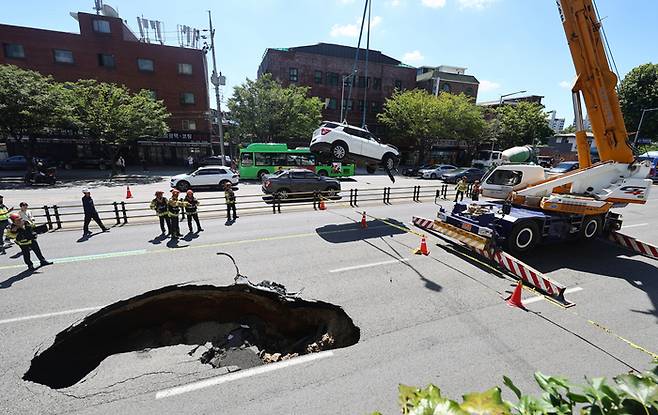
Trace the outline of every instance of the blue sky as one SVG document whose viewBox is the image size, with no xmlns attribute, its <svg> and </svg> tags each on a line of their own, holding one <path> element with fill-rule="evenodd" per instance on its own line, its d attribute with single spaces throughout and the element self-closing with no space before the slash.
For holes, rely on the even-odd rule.
<svg viewBox="0 0 658 415">
<path fill-rule="evenodd" d="M 573 118 L 569 91 L 574 72 L 567 45 L 554 0 L 373 0 L 371 47 L 414 66 L 443 64 L 466 67 L 481 83 L 478 101 L 495 100 L 502 94 L 523 90 L 542 96 L 547 110 L 555 110 L 570 123 Z M 254 78 L 264 51 L 269 47 L 286 47 L 326 42 L 356 46 L 359 22 L 364 0 L 189 0 L 184 1 L 144 0 L 107 0 L 136 31 L 136 16 L 164 21 L 168 43 L 176 43 L 176 24 L 183 24 L 199 28 L 207 28 L 207 9 L 212 10 L 215 27 L 219 68 L 227 78 L 224 101 L 231 95 L 233 85 L 243 82 L 246 77 Z M 658 12 L 658 0 L 597 0 L 621 77 L 636 65 L 658 60 L 658 25 L 654 22 Z M 68 11 L 93 11 L 94 0 L 71 0 L 61 1 L 31 0 L 17 1 L 3 0 L 0 23 L 77 32 L 77 22 L 69 16 Z"/>
</svg>

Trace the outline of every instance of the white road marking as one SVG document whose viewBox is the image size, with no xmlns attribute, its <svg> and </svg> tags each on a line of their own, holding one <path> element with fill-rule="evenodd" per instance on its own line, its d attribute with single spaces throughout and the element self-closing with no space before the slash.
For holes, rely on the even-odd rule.
<svg viewBox="0 0 658 415">
<path fill-rule="evenodd" d="M 305 363 L 316 360 L 333 356 L 333 351 L 326 351 L 322 352 L 309 354 L 287 360 L 256 367 L 215 377 L 192 383 L 159 391 L 155 394 L 155 400 L 178 395 L 221 384 L 244 378 L 261 374 L 288 367 Z"/>
<path fill-rule="evenodd" d="M 521 301 L 525 304 L 528 304 L 536 302 L 538 302 L 544 299 L 544 296 L 537 296 Z M 569 288 L 564 291 L 564 294 L 569 294 L 581 291 L 584 289 L 581 287 L 571 287 L 573 288 Z"/>
<path fill-rule="evenodd" d="M 57 316 L 72 314 L 82 313 L 90 311 L 96 311 L 103 307 L 97 306 L 95 307 L 91 307 L 76 309 L 68 310 L 57 312 L 42 314 L 20 317 L 12 318 L 8 319 L 0 320 L 0 324 L 5 324 L 24 321 L 43 318 L 47 318 Z"/>
<path fill-rule="evenodd" d="M 629 228 L 645 226 L 650 225 L 647 223 L 639 223 L 641 224 L 626 225 L 622 225 L 622 230 Z"/>
<path fill-rule="evenodd" d="M 336 273 L 354 270 L 372 267 L 393 264 L 397 263 L 408 262 L 410 258 L 403 258 L 367 264 L 358 265 L 354 266 L 335 269 L 328 272 L 332 273 Z"/>
</svg>

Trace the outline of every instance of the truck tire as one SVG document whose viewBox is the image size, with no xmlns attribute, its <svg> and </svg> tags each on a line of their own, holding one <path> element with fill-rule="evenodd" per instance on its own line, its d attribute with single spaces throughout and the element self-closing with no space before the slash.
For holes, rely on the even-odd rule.
<svg viewBox="0 0 658 415">
<path fill-rule="evenodd" d="M 507 239 L 507 246 L 509 251 L 515 253 L 527 252 L 533 248 L 540 240 L 540 232 L 538 224 L 531 220 L 524 220 L 514 226 Z"/>
<path fill-rule="evenodd" d="M 581 239 L 586 240 L 591 240 L 597 238 L 601 234 L 603 226 L 602 218 L 599 216 L 585 216 L 581 225 L 579 233 Z"/>
</svg>

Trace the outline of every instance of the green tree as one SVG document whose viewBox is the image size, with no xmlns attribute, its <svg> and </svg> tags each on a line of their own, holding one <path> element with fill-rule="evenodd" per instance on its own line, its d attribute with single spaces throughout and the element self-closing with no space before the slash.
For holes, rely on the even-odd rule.
<svg viewBox="0 0 658 415">
<path fill-rule="evenodd" d="M 636 131 L 642 114 L 642 109 L 647 109 L 658 108 L 658 64 L 647 63 L 634 68 L 627 74 L 621 82 L 619 89 L 619 96 L 623 114 L 627 130 L 631 133 Z M 646 112 L 641 129 L 641 136 L 658 140 L 658 111 Z"/>
<path fill-rule="evenodd" d="M 292 139 L 309 138 L 320 123 L 322 102 L 317 97 L 308 97 L 309 87 L 291 86 L 284 88 L 268 73 L 255 80 L 247 79 L 245 83 L 235 87 L 233 94 L 228 103 L 232 119 L 238 123 L 233 132 L 244 140 L 255 140 L 269 142 L 286 142 Z"/>
<path fill-rule="evenodd" d="M 131 94 L 127 87 L 91 80 L 81 80 L 74 83 L 67 83 L 64 88 L 69 92 L 74 121 L 81 135 L 92 140 L 98 140 L 106 149 L 109 157 L 112 161 L 121 147 L 142 138 L 156 137 L 164 135 L 168 130 L 166 122 L 170 115 L 161 101 L 154 101 L 147 91 L 142 90 L 136 94 Z"/>
<path fill-rule="evenodd" d="M 575 124 L 573 124 L 566 127 L 562 130 L 562 133 L 575 133 L 576 129 Z"/>
<path fill-rule="evenodd" d="M 494 129 L 494 137 L 499 148 L 503 149 L 515 146 L 537 144 L 542 142 L 548 137 L 552 136 L 554 133 L 549 127 L 543 107 L 537 103 L 520 102 L 514 105 L 503 105 L 496 110 L 496 115 L 492 123 L 498 123 L 497 128 Z"/>
<path fill-rule="evenodd" d="M 378 120 L 388 128 L 393 142 L 401 147 L 410 147 L 418 150 L 420 161 L 424 159 L 431 146 L 441 139 L 463 140 L 473 146 L 481 139 L 485 124 L 480 108 L 473 104 L 469 98 L 462 94 L 458 95 L 442 93 L 437 97 L 423 90 L 416 89 L 407 91 L 395 91 L 392 97 L 386 100 L 382 111 L 378 116 Z"/>
</svg>

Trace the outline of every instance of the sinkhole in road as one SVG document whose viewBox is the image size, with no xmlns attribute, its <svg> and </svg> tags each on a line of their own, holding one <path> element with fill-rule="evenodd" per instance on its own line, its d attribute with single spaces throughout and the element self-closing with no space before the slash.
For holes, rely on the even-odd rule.
<svg viewBox="0 0 658 415">
<path fill-rule="evenodd" d="M 105 358 L 115 354 L 176 345 L 198 345 L 188 354 L 192 355 L 199 346 L 206 345 L 206 350 L 200 357 L 200 361 L 218 367 L 230 367 L 233 371 L 319 351 L 350 346 L 359 342 L 360 330 L 341 307 L 321 301 L 306 300 L 286 292 L 283 286 L 265 281 L 257 285 L 245 281 L 229 286 L 195 285 L 169 286 L 109 305 L 59 333 L 51 346 L 34 356 L 23 379 L 58 389 L 73 386 L 100 365 Z"/>
</svg>

